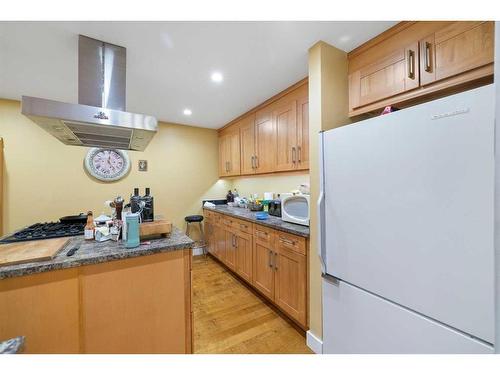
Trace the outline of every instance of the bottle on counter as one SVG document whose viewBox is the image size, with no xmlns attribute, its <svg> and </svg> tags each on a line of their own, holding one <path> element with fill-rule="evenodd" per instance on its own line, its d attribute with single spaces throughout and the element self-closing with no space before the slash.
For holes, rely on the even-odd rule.
<svg viewBox="0 0 500 375">
<path fill-rule="evenodd" d="M 230 191 L 232 190 L 229 190 L 227 195 L 226 198 L 227 202 L 229 203 L 234 201 L 234 196 L 232 192 Z"/>
<path fill-rule="evenodd" d="M 141 217 L 143 222 L 150 222 L 154 221 L 154 200 L 153 196 L 150 195 L 150 188 L 145 188 L 145 196 L 141 197 L 141 201 L 145 202 L 144 203 L 144 207 L 142 211 Z"/>
<path fill-rule="evenodd" d="M 87 218 L 87 222 L 84 228 L 84 239 L 87 240 L 94 240 L 95 232 L 95 225 L 93 217 L 93 213 L 92 211 L 88 211 Z"/>
<path fill-rule="evenodd" d="M 140 203 L 141 198 L 139 195 L 139 188 L 134 188 L 134 192 L 130 199 L 131 212 L 134 213 L 139 212 L 140 210 L 140 206 L 139 201 Z"/>
</svg>

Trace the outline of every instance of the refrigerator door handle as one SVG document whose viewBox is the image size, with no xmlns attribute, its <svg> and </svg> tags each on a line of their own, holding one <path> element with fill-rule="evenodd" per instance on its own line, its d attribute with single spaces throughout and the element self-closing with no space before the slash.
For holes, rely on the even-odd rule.
<svg viewBox="0 0 500 375">
<path fill-rule="evenodd" d="M 325 203 L 324 180 L 324 152 L 323 131 L 319 135 L 319 151 L 320 173 L 320 188 L 319 197 L 317 202 L 318 238 L 317 249 L 321 264 L 322 274 L 326 274 L 326 257 L 325 234 Z"/>
</svg>

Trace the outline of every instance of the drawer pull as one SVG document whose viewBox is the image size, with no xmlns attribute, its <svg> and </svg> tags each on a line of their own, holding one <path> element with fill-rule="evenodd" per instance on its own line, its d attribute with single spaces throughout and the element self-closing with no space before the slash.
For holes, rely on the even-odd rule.
<svg viewBox="0 0 500 375">
<path fill-rule="evenodd" d="M 431 43 L 427 42 L 425 42 L 425 71 L 427 72 L 431 72 L 432 68 L 431 63 Z"/>
<path fill-rule="evenodd" d="M 268 265 L 271 269 L 273 267 L 272 262 L 272 257 L 273 253 L 270 249 L 269 251 L 269 255 L 268 253 L 269 257 L 268 261 Z"/>
<path fill-rule="evenodd" d="M 408 78 L 413 79 L 415 78 L 415 52 L 411 50 L 409 50 L 408 53 Z"/>
<path fill-rule="evenodd" d="M 258 236 L 262 238 L 267 240 L 268 234 L 267 232 L 258 231 L 256 232 Z"/>
<path fill-rule="evenodd" d="M 285 244 L 292 245 L 290 246 L 295 246 L 296 242 L 297 241 L 287 239 L 282 237 L 280 237 L 280 241 L 284 243 Z"/>
<path fill-rule="evenodd" d="M 278 253 L 275 252 L 274 254 L 275 256 L 274 260 L 274 264 L 275 270 L 278 270 Z"/>
</svg>

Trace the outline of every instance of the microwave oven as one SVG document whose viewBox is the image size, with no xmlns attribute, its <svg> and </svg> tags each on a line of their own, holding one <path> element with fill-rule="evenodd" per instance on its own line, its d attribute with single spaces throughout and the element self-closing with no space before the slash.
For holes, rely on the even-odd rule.
<svg viewBox="0 0 500 375">
<path fill-rule="evenodd" d="M 309 226 L 310 218 L 310 195 L 286 193 L 281 195 L 281 214 L 282 220 L 289 222 L 307 226 Z"/>
</svg>

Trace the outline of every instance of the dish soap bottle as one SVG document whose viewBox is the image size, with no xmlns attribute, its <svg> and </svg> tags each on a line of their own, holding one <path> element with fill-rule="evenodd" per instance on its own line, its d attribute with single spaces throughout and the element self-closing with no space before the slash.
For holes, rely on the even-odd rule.
<svg viewBox="0 0 500 375">
<path fill-rule="evenodd" d="M 87 222 L 84 229 L 84 239 L 87 240 L 93 240 L 94 238 L 95 230 L 95 226 L 93 217 L 93 213 L 92 211 L 88 211 L 87 218 Z"/>
</svg>

